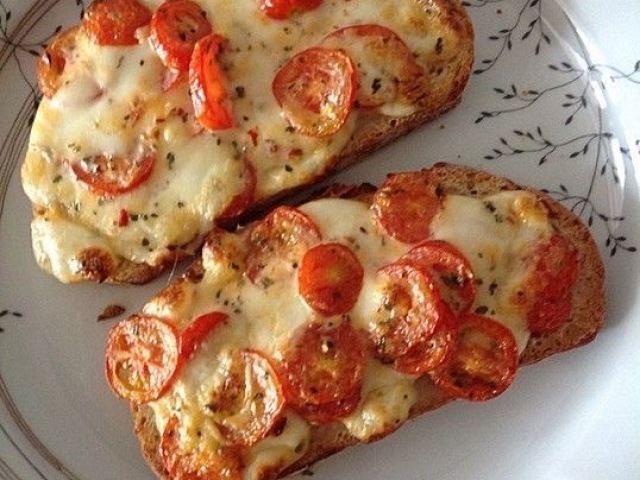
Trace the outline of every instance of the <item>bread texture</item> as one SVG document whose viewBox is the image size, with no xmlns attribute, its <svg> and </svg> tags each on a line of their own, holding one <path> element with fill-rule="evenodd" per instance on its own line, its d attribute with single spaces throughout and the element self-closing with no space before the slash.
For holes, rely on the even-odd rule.
<svg viewBox="0 0 640 480">
<path fill-rule="evenodd" d="M 36 257 L 40 266 L 65 282 L 89 281 L 140 284 L 148 282 L 181 260 L 194 255 L 208 230 L 220 221 L 220 215 L 233 199 L 215 198 L 207 200 L 208 204 L 221 203 L 217 206 L 190 208 L 188 203 L 193 199 L 180 200 L 187 210 L 206 210 L 207 214 L 193 221 L 200 226 L 176 241 L 164 233 L 157 235 L 147 233 L 145 239 L 120 247 L 123 236 L 115 225 L 92 219 L 117 217 L 118 212 L 112 204 L 118 199 L 108 198 L 103 202 L 87 197 L 88 193 L 74 186 L 67 159 L 55 158 L 50 138 L 57 138 L 56 142 L 75 148 L 79 142 L 51 132 L 56 121 L 47 116 L 50 102 L 44 98 L 34 125 L 31 144 L 22 172 L 23 185 L 34 206 L 32 228 Z M 364 158 L 367 154 L 378 149 L 458 105 L 469 81 L 474 57 L 474 32 L 469 16 L 458 0 L 406 0 L 407 4 L 417 5 L 422 13 L 421 19 L 408 27 L 408 31 L 423 47 L 421 72 L 404 85 L 405 94 L 414 107 L 408 112 L 384 114 L 377 109 L 359 109 L 355 125 L 343 147 L 317 162 L 294 180 L 291 174 L 282 182 L 270 178 L 270 169 L 279 172 L 286 166 L 260 167 L 261 158 L 254 159 L 254 170 L 257 174 L 257 191 L 248 204 L 243 206 L 243 213 L 254 211 L 316 183 Z M 80 244 L 70 253 L 67 240 L 45 241 L 41 237 L 64 236 L 58 231 L 67 231 L 69 227 L 51 228 L 61 224 L 77 226 L 85 237 L 98 239 Z M 126 198 L 120 211 L 127 212 L 149 207 L 155 201 L 129 202 Z M 68 44 L 82 43 L 82 29 L 77 28 L 65 36 Z M 152 212 L 147 224 L 156 223 L 165 212 Z M 94 216 L 79 213 L 79 207 L 95 209 Z M 299 20 L 302 25 L 315 14 L 311 11 Z M 237 130 L 245 135 L 249 127 L 242 125 Z M 108 207 L 113 209 L 108 215 L 98 211 Z M 239 176 L 238 172 L 230 171 L 226 178 Z M 312 32 L 319 38 L 329 32 Z M 146 251 L 140 249 L 140 241 L 145 241 Z M 60 193 L 67 196 L 63 200 L 54 197 Z M 225 221 L 234 221 L 236 211 Z M 121 217 L 113 219 L 113 223 L 124 222 Z M 264 81 L 264 89 L 269 90 L 269 81 Z M 67 272 L 69 263 L 73 265 L 73 271 Z M 160 156 L 165 157 L 174 154 L 170 151 Z M 247 112 L 245 118 L 253 117 L 252 112 Z M 218 183 L 225 182 L 221 173 Z M 203 194 L 193 193 L 194 198 Z M 56 262 L 64 266 L 58 269 Z"/>
<path fill-rule="evenodd" d="M 578 347 L 591 341 L 602 327 L 605 319 L 604 267 L 597 247 L 585 225 L 573 214 L 552 198 L 540 191 L 519 185 L 507 179 L 471 168 L 442 163 L 438 163 L 423 172 L 441 193 L 481 197 L 508 190 L 524 190 L 534 193 L 548 209 L 553 227 L 568 238 L 579 252 L 580 272 L 573 296 L 573 307 L 569 321 L 553 333 L 532 335 L 520 357 L 520 366 L 533 364 L 553 355 Z M 282 477 L 306 467 L 348 446 L 358 443 L 358 439 L 350 435 L 341 423 L 336 422 L 325 426 L 313 427 L 310 445 L 305 454 L 294 463 L 279 471 L 263 472 L 263 479 Z M 159 478 L 166 478 L 159 455 L 159 437 L 152 409 L 145 405 L 138 406 L 132 405 L 132 412 L 135 428 L 144 456 Z M 410 419 L 449 403 L 452 399 L 440 391 L 426 375 L 417 380 L 417 400 L 410 412 Z M 373 188 L 369 185 L 355 186 L 336 185 L 318 194 L 323 197 L 334 196 L 371 201 Z M 197 261 L 185 275 L 197 278 L 202 267 Z M 382 434 L 371 439 L 372 442 L 391 433 L 395 430 L 391 428 Z"/>
</svg>

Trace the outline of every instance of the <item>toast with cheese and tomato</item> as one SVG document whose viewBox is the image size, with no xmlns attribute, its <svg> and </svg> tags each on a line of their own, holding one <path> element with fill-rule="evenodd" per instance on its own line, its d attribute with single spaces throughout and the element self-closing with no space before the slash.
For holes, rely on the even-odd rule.
<svg viewBox="0 0 640 480">
<path fill-rule="evenodd" d="M 178 279 L 146 303 L 141 311 L 114 325 L 108 337 L 105 365 L 107 379 L 114 393 L 129 402 L 144 456 L 160 478 L 171 480 L 189 478 L 264 479 L 282 477 L 357 442 L 370 442 L 392 433 L 411 418 L 456 399 L 487 401 L 507 390 L 520 367 L 592 341 L 604 322 L 604 267 L 588 228 L 573 214 L 544 193 L 477 170 L 443 163 L 424 171 L 389 175 L 381 186 L 335 187 L 299 206 L 281 206 L 235 232 L 215 230 L 206 238 L 200 258 Z"/>
<path fill-rule="evenodd" d="M 364 0 L 96 0 L 87 7 L 81 23 L 57 34 L 36 64 L 42 98 L 33 124 L 21 180 L 33 207 L 32 244 L 38 264 L 63 282 L 92 281 L 143 283 L 194 252 L 217 223 L 231 219 L 321 179 L 457 105 L 469 79 L 474 56 L 473 31 L 468 15 L 458 0 L 387 0 L 381 3 Z"/>
</svg>

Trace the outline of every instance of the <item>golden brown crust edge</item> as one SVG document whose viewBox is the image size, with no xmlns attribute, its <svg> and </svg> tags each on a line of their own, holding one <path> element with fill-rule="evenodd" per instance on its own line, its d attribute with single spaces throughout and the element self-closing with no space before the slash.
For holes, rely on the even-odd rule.
<svg viewBox="0 0 640 480">
<path fill-rule="evenodd" d="M 605 306 L 604 287 L 605 271 L 598 249 L 587 228 L 581 221 L 559 203 L 541 191 L 519 185 L 507 179 L 471 168 L 437 162 L 432 168 L 424 171 L 443 193 L 482 196 L 505 190 L 527 190 L 539 196 L 548 208 L 554 226 L 571 240 L 581 254 L 581 271 L 574 295 L 574 305 L 570 321 L 556 332 L 532 337 L 521 356 L 520 362 L 522 366 L 535 363 L 555 354 L 575 348 L 590 342 L 597 334 L 605 320 Z M 309 448 L 303 457 L 280 472 L 264 472 L 264 479 L 283 477 L 302 469 L 347 447 L 360 442 L 350 435 L 341 424 L 332 424 L 324 427 L 314 428 Z M 159 438 L 152 409 L 145 406 L 132 406 L 135 431 L 139 439 L 144 457 L 159 477 L 166 479 L 158 452 Z M 417 381 L 418 399 L 411 411 L 410 418 L 415 417 L 437 408 L 452 400 L 437 389 L 427 378 L 423 377 Z M 366 201 L 371 200 L 371 188 L 364 186 L 333 186 L 322 192 L 320 196 L 357 198 Z M 391 428 L 384 434 L 372 440 L 376 440 L 393 432 L 396 428 Z M 196 272 L 199 267 L 197 263 L 192 267 Z"/>
<path fill-rule="evenodd" d="M 425 25 L 434 22 L 447 28 L 446 41 L 454 44 L 448 48 L 455 50 L 456 55 L 441 62 L 434 61 L 432 68 L 427 73 L 427 81 L 420 79 L 419 86 L 412 94 L 419 108 L 414 114 L 403 117 L 389 117 L 364 113 L 363 120 L 345 148 L 326 169 L 294 189 L 282 192 L 275 198 L 262 199 L 253 206 L 252 212 L 258 211 L 265 206 L 318 182 L 362 159 L 365 155 L 374 151 L 441 115 L 454 107 L 460 102 L 465 88 L 470 78 L 474 57 L 474 32 L 469 16 L 458 0 L 416 0 L 425 10 Z M 131 261 L 96 248 L 90 248 L 79 255 L 78 276 L 87 281 L 132 284 L 143 284 L 149 282 L 180 261 L 191 256 L 196 251 L 201 237 L 189 245 L 182 246 L 167 254 L 159 265 L 151 265 Z M 34 216 L 47 214 L 45 207 L 34 208 Z"/>
</svg>

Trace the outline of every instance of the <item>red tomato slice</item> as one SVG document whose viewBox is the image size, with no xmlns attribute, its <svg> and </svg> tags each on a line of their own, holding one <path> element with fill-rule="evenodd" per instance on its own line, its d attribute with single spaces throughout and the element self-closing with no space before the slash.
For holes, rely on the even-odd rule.
<svg viewBox="0 0 640 480">
<path fill-rule="evenodd" d="M 187 70 L 196 42 L 212 32 L 212 27 L 207 17 L 207 13 L 196 3 L 190 0 L 169 0 L 161 4 L 155 12 L 151 20 L 151 27 L 150 40 L 163 63 L 169 68 L 181 71 Z"/>
<path fill-rule="evenodd" d="M 92 41 L 100 45 L 120 46 L 137 44 L 136 31 L 150 22 L 152 15 L 150 11 L 136 0 L 96 0 L 88 6 L 83 18 L 83 25 Z"/>
<path fill-rule="evenodd" d="M 83 158 L 82 160 L 71 164 L 71 168 L 76 178 L 85 185 L 91 191 L 97 195 L 113 197 L 132 191 L 148 179 L 152 173 L 156 160 L 156 154 L 152 151 L 147 151 L 140 147 L 138 151 L 127 157 L 104 155 Z"/>
<path fill-rule="evenodd" d="M 396 262 L 380 269 L 376 274 L 382 289 L 382 303 L 378 309 L 378 313 L 371 325 L 369 333 L 374 345 L 376 357 L 385 363 L 392 363 L 397 359 L 406 355 L 412 355 L 416 348 L 423 348 L 428 345 L 441 322 L 448 321 L 442 317 L 452 316 L 452 312 L 442 300 L 428 271 L 415 264 L 407 262 Z"/>
<path fill-rule="evenodd" d="M 428 182 L 425 176 L 419 172 L 415 173 L 401 173 L 389 175 L 383 184 L 374 195 L 372 210 L 376 219 L 385 231 L 394 238 L 404 243 L 412 244 L 427 239 L 431 233 L 431 221 L 439 210 L 441 203 L 436 191 L 436 187 Z"/>
<path fill-rule="evenodd" d="M 202 38 L 196 43 L 190 60 L 189 71 L 190 94 L 196 116 L 200 124 L 206 129 L 215 131 L 232 128 L 235 123 L 233 118 L 231 100 L 229 96 L 226 78 L 219 62 L 219 58 L 225 41 L 224 37 L 216 34 L 211 34 Z"/>
<path fill-rule="evenodd" d="M 67 64 L 68 57 L 75 47 L 75 41 L 80 27 L 75 26 L 58 34 L 46 48 L 42 55 L 38 58 L 37 65 L 37 78 L 39 87 L 44 96 L 51 99 L 61 85 L 62 79 L 62 75 Z"/>
<path fill-rule="evenodd" d="M 401 38 L 391 30 L 378 24 L 362 24 L 341 28 L 327 36 L 323 42 L 327 47 L 344 49 L 357 65 L 360 83 L 360 87 L 356 100 L 357 105 L 363 107 L 376 107 L 388 102 L 396 100 L 399 94 L 403 93 L 409 83 L 413 82 L 423 74 L 422 70 L 416 63 L 411 51 Z"/>
<path fill-rule="evenodd" d="M 195 351 L 209 334 L 228 319 L 228 315 L 222 312 L 214 311 L 199 316 L 192 321 L 183 331 L 180 337 L 180 354 L 185 360 L 190 358 Z"/>
<path fill-rule="evenodd" d="M 429 270 L 438 286 L 442 297 L 449 305 L 457 316 L 469 310 L 476 296 L 476 286 L 474 273 L 468 260 L 461 251 L 448 242 L 439 240 L 427 240 L 412 249 L 401 258 L 419 263 Z"/>
<path fill-rule="evenodd" d="M 238 480 L 243 479 L 244 466 L 240 450 L 232 446 L 220 446 L 216 448 L 209 448 L 201 449 L 195 452 L 185 452 L 181 445 L 179 431 L 179 423 L 177 417 L 171 417 L 168 422 L 161 436 L 159 450 L 163 465 L 172 480 L 209 480 L 213 479 Z"/>
<path fill-rule="evenodd" d="M 107 380 L 112 390 L 123 399 L 139 404 L 155 400 L 164 394 L 169 387 L 180 365 L 179 345 L 177 331 L 172 325 L 157 317 L 139 315 L 135 315 L 113 326 L 110 332 L 107 343 L 105 367 Z"/>
<path fill-rule="evenodd" d="M 316 137 L 329 137 L 340 129 L 349 117 L 358 87 L 357 71 L 352 61 L 342 50 L 317 47 L 312 47 L 299 53 L 291 59 L 277 72 L 272 84 L 272 90 L 288 121 L 303 134 Z"/>
<path fill-rule="evenodd" d="M 528 327 L 533 334 L 549 333 L 558 329 L 570 318 L 573 302 L 573 292 L 578 276 L 580 264 L 578 252 L 567 239 L 559 234 L 553 234 L 549 241 L 543 244 L 533 253 L 532 258 L 528 259 L 532 264 L 530 276 L 523 289 L 527 291 L 533 300 L 533 304 L 527 313 Z"/>
<path fill-rule="evenodd" d="M 304 254 L 298 273 L 298 282 L 300 294 L 314 310 L 324 315 L 328 316 L 346 313 L 352 309 L 362 288 L 364 272 L 359 260 L 349 247 L 338 243 L 327 243 L 314 246 Z"/>
<path fill-rule="evenodd" d="M 288 18 L 295 13 L 301 13 L 310 11 L 320 6 L 323 2 L 323 0 L 258 0 L 258 8 L 270 18 L 278 20 L 283 20 Z"/>
<path fill-rule="evenodd" d="M 251 206 L 254 200 L 257 182 L 257 175 L 255 167 L 249 160 L 245 158 L 244 163 L 245 167 L 242 174 L 245 184 L 243 191 L 236 195 L 220 214 L 217 219 L 220 221 L 235 220 Z"/>
<path fill-rule="evenodd" d="M 458 325 L 457 318 L 452 315 L 443 315 L 439 320 L 434 332 L 429 339 L 414 346 L 405 354 L 395 359 L 393 366 L 398 371 L 412 375 L 421 375 L 432 371 L 449 360 L 455 348 L 458 331 Z"/>
<path fill-rule="evenodd" d="M 227 441 L 239 446 L 250 446 L 268 435 L 281 416 L 284 405 L 284 398 L 279 380 L 269 358 L 257 351 L 247 349 L 236 352 L 232 355 L 224 383 L 219 390 L 215 391 L 207 406 L 218 426 L 220 432 Z"/>
<path fill-rule="evenodd" d="M 468 313 L 460 317 L 458 341 L 450 361 L 432 374 L 433 382 L 446 393 L 457 398 L 461 398 L 473 401 L 481 401 L 493 398 L 505 391 L 512 383 L 515 377 L 519 358 L 516 340 L 508 328 L 486 316 Z"/>
<path fill-rule="evenodd" d="M 271 284 L 291 277 L 298 267 L 303 256 L 306 251 L 321 240 L 321 234 L 315 223 L 304 212 L 292 207 L 282 206 L 275 209 L 270 213 L 259 223 L 254 226 L 248 238 L 249 250 L 246 261 L 247 275 L 253 283 L 267 289 Z"/>
<path fill-rule="evenodd" d="M 358 403 L 364 375 L 365 351 L 359 335 L 345 319 L 338 323 L 325 324 L 313 323 L 304 327 L 301 331 L 295 332 L 290 344 L 284 352 L 282 365 L 285 393 L 287 399 L 299 413 L 315 423 L 327 423 L 347 415 Z"/>
</svg>

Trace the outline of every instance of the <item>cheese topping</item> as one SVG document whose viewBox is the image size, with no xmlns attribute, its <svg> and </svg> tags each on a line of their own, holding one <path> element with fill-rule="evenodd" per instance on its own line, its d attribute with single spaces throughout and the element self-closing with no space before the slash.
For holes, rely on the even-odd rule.
<svg viewBox="0 0 640 480">
<path fill-rule="evenodd" d="M 80 27 L 77 31 L 75 45 L 63 71 L 61 85 L 52 98 L 43 97 L 35 119 L 22 175 L 25 191 L 34 205 L 58 210 L 49 233 L 61 233 L 72 222 L 79 238 L 73 242 L 55 240 L 55 251 L 35 237 L 33 244 L 39 263 L 65 283 L 80 280 L 82 276 L 69 265 L 84 249 L 98 246 L 116 256 L 151 265 L 160 264 L 175 248 L 197 242 L 211 228 L 216 217 L 246 188 L 245 158 L 256 168 L 256 202 L 313 180 L 327 170 L 358 127 L 357 108 L 337 134 L 323 140 L 294 133 L 271 92 L 271 81 L 280 67 L 297 52 L 321 42 L 325 36 L 341 26 L 368 23 L 383 24 L 398 34 L 407 44 L 422 69 L 436 68 L 457 45 L 444 28 L 417 28 L 425 15 L 420 2 L 390 1 L 382 8 L 375 2 L 354 0 L 337 5 L 330 1 L 296 21 L 278 22 L 265 18 L 253 1 L 199 0 L 215 30 L 229 41 L 220 59 L 230 89 L 236 128 L 212 133 L 202 131 L 195 121 L 187 82 L 179 82 L 166 91 L 162 88 L 167 72 L 150 43 L 148 26 L 138 30 L 139 44 L 131 46 L 103 46 L 93 43 Z M 141 187 L 113 198 L 94 194 L 74 176 L 71 165 L 101 155 L 126 158 L 143 145 L 157 157 L 152 174 Z M 413 106 L 392 101 L 379 109 L 391 115 L 409 115 Z M 163 2 L 150 0 L 142 2 L 153 11 Z"/>
<path fill-rule="evenodd" d="M 267 288 L 257 287 L 229 262 L 222 261 L 205 247 L 203 254 L 204 277 L 196 283 L 182 282 L 154 298 L 145 308 L 145 313 L 169 318 L 182 328 L 198 315 L 215 310 L 228 313 L 229 321 L 208 338 L 185 366 L 167 394 L 150 404 L 155 412 L 158 429 L 161 433 L 172 414 L 179 417 L 186 449 L 210 448 L 223 441 L 213 422 L 208 420 L 206 407 L 213 392 L 223 379 L 229 352 L 242 348 L 258 349 L 279 360 L 295 329 L 318 317 L 299 295 L 295 275 L 290 281 L 274 283 Z M 480 199 L 453 195 L 444 198 L 441 209 L 432 222 L 432 238 L 448 241 L 462 251 L 473 267 L 478 285 L 477 297 L 471 309 L 500 321 L 512 331 L 522 351 L 529 337 L 523 310 L 512 302 L 510 292 L 525 280 L 519 261 L 553 233 L 546 210 L 532 193 L 518 191 L 503 192 Z M 366 331 L 368 323 L 375 320 L 381 293 L 374 274 L 378 269 L 395 261 L 412 247 L 388 237 L 376 223 L 368 205 L 359 201 L 340 199 L 320 199 L 299 207 L 316 223 L 324 242 L 338 242 L 351 247 L 364 269 L 364 283 L 356 304 L 348 314 L 351 326 Z M 402 374 L 370 357 L 366 363 L 360 405 L 341 422 L 350 434 L 365 441 L 396 428 L 406 421 L 417 396 L 414 384 L 418 376 Z M 303 454 L 310 440 L 310 426 L 290 410 L 282 432 L 268 437 L 249 448 L 245 477 L 252 478 L 262 469 L 289 464 Z M 242 246 L 247 230 L 229 236 L 231 244 Z"/>
</svg>

